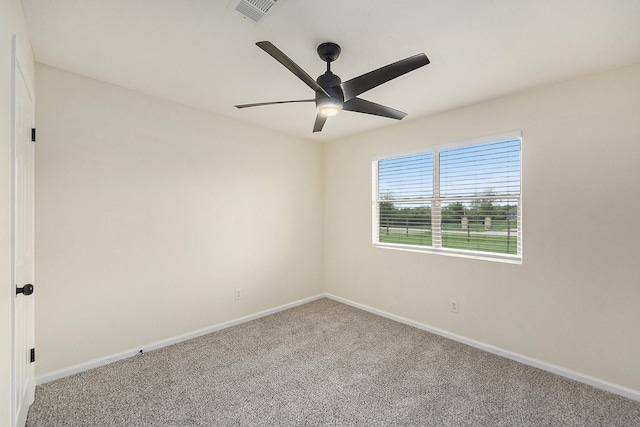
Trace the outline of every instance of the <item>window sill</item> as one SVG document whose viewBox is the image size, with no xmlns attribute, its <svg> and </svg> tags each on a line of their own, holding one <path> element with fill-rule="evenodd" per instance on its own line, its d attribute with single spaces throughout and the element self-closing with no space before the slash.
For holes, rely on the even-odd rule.
<svg viewBox="0 0 640 427">
<path fill-rule="evenodd" d="M 416 252 L 440 255 L 449 256 L 479 260 L 505 263 L 510 264 L 522 264 L 522 257 L 517 255 L 495 254 L 490 254 L 482 252 L 471 251 L 451 249 L 437 249 L 429 247 L 409 245 L 401 245 L 375 242 L 373 246 L 377 248 L 388 249 L 412 252 Z"/>
</svg>

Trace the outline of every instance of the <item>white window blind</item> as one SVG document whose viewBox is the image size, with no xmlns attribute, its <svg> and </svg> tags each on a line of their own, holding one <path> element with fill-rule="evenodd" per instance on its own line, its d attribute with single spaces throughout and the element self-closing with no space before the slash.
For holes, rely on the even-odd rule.
<svg viewBox="0 0 640 427">
<path fill-rule="evenodd" d="M 409 156 L 386 159 L 378 162 L 378 206 L 380 231 L 379 238 L 381 242 L 431 246 L 431 206 L 433 195 L 433 153 L 428 152 Z"/>
<path fill-rule="evenodd" d="M 451 147 L 405 155 L 390 156 L 374 160 L 374 239 L 376 245 L 478 257 L 485 257 L 520 261 L 522 250 L 521 202 L 521 137 L 511 137 L 473 144 L 465 143 Z"/>
</svg>

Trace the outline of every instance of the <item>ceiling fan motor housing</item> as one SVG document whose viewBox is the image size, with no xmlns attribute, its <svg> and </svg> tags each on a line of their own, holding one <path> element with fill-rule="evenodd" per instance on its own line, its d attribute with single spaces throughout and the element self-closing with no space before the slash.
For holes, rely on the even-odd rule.
<svg viewBox="0 0 640 427">
<path fill-rule="evenodd" d="M 328 71 L 318 77 L 316 81 L 329 95 L 330 98 L 336 101 L 339 101 L 341 105 L 344 100 L 344 95 L 341 86 L 342 81 L 338 76 Z M 323 98 L 327 98 L 327 96 L 320 92 L 316 92 L 316 100 Z"/>
</svg>

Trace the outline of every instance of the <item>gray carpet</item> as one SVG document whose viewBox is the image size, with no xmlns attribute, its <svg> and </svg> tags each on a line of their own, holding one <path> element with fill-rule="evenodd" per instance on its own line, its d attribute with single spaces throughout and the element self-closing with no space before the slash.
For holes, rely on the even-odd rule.
<svg viewBox="0 0 640 427">
<path fill-rule="evenodd" d="M 337 425 L 510 426 L 640 426 L 640 403 L 515 362 L 327 299 L 321 299 L 295 308 L 169 347 L 154 351 L 37 387 L 35 404 L 30 409 L 27 426 L 166 426 Z"/>
</svg>

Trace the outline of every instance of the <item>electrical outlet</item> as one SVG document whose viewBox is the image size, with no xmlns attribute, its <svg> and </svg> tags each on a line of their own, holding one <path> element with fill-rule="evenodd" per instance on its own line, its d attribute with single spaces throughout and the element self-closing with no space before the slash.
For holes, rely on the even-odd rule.
<svg viewBox="0 0 640 427">
<path fill-rule="evenodd" d="M 458 301 L 454 299 L 451 299 L 450 302 L 450 311 L 456 313 L 460 312 L 459 311 L 459 308 Z"/>
<path fill-rule="evenodd" d="M 242 290 L 241 288 L 237 288 L 236 290 L 235 288 L 235 300 L 239 300 L 242 299 Z"/>
</svg>

